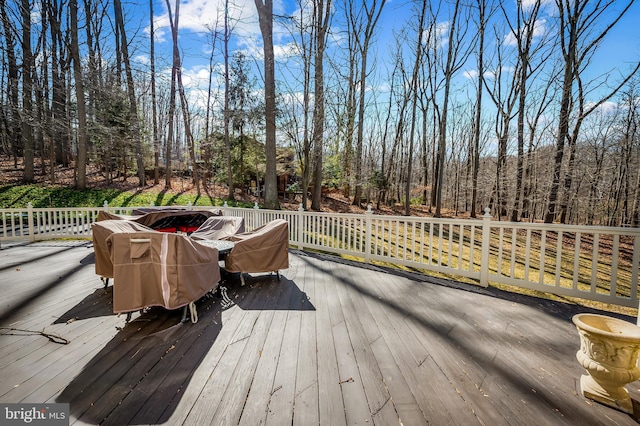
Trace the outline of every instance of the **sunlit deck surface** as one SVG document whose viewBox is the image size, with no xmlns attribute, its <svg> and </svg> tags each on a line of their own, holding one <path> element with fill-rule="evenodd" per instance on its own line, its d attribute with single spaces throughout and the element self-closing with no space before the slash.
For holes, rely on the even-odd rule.
<svg viewBox="0 0 640 426">
<path fill-rule="evenodd" d="M 588 309 L 479 287 L 353 263 L 331 257 L 290 250 L 290 269 L 282 271 L 280 282 L 275 275 L 251 275 L 243 288 L 235 275 L 226 284 L 232 305 L 223 309 L 220 297 L 198 302 L 198 323 L 180 323 L 181 312 L 155 308 L 127 322 L 111 312 L 112 286 L 105 289 L 94 271 L 93 245 L 87 241 L 53 241 L 28 244 L 4 244 L 0 250 L 1 325 L 0 346 L 0 402 L 70 402 L 71 424 L 257 425 L 262 424 L 339 425 L 343 424 L 414 425 L 430 424 L 539 425 L 636 425 L 634 417 L 583 398 L 579 390 L 579 378 L 584 372 L 574 357 L 580 343 L 571 316 Z M 640 400 L 637 382 L 629 386 L 634 400 Z M 47 335 L 57 335 L 69 341 L 66 345 L 50 340 Z"/>
</svg>

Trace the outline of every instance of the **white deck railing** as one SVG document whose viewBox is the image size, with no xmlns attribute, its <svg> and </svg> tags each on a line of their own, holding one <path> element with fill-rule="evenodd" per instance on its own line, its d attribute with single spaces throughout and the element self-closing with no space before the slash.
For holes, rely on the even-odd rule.
<svg viewBox="0 0 640 426">
<path fill-rule="evenodd" d="M 309 249 L 356 257 L 366 262 L 377 261 L 473 279 L 485 287 L 490 282 L 512 285 L 550 293 L 636 308 L 638 304 L 638 282 L 640 259 L 640 229 L 493 221 L 489 214 L 478 220 L 374 215 L 370 212 L 363 214 L 344 214 L 235 208 L 223 206 L 224 215 L 243 216 L 248 231 L 279 217 L 289 222 L 290 245 L 299 249 Z M 109 207 L 106 203 L 102 208 L 46 208 L 0 209 L 0 241 L 28 239 L 32 241 L 56 238 L 87 238 L 91 236 L 91 223 L 95 221 L 100 210 L 129 215 L 135 207 Z"/>
</svg>

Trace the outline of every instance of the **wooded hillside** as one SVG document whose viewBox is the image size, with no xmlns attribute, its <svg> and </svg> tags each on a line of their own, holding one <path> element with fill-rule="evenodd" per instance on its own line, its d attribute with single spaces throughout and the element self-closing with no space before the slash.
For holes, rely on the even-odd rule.
<svg viewBox="0 0 640 426">
<path fill-rule="evenodd" d="M 628 41 L 628 56 L 621 62 L 607 62 L 606 40 L 638 16 L 634 1 L 439 1 L 417 0 L 400 5 L 384 0 L 298 0 L 275 6 L 271 0 L 255 0 L 255 8 L 238 19 L 237 6 L 227 1 L 212 17 L 201 32 L 185 31 L 180 0 L 131 4 L 98 0 L 0 0 L 0 154 L 10 156 L 27 184 L 41 174 L 47 183 L 58 184 L 57 167 L 75 164 L 74 186 L 83 189 L 92 184 L 87 178 L 88 164 L 108 181 L 134 175 L 140 188 L 164 182 L 170 189 L 173 175 L 191 178 L 198 193 L 207 185 L 222 185 L 231 199 L 237 186 L 260 195 L 265 206 L 276 209 L 285 189 L 298 192 L 307 208 L 319 210 L 323 188 L 338 190 L 354 204 L 380 206 L 402 203 L 406 215 L 416 203 L 438 218 L 445 211 L 477 217 L 486 206 L 501 220 L 640 226 L 640 26 Z M 239 28 L 247 21 L 256 24 L 255 41 Z M 395 13 L 404 19 L 390 31 L 384 20 Z M 193 83 L 197 71 L 206 76 L 204 85 Z"/>
</svg>

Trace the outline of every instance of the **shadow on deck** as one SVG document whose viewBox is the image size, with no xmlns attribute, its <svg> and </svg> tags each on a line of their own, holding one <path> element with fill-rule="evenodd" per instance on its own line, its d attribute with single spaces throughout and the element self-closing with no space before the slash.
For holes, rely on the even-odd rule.
<svg viewBox="0 0 640 426">
<path fill-rule="evenodd" d="M 637 414 L 630 416 L 582 397 L 578 382 L 584 371 L 574 358 L 580 342 L 570 318 L 577 312 L 598 312 L 578 306 L 346 261 L 329 256 L 291 250 L 289 267 L 281 276 L 257 275 L 249 277 L 244 288 L 237 276 L 228 277 L 227 292 L 231 305 L 219 297 L 205 298 L 197 303 L 198 322 L 180 323 L 181 312 L 152 308 L 128 321 L 112 313 L 112 287 L 104 288 L 93 270 L 92 249 L 86 242 L 46 242 L 0 249 L 0 285 L 6 300 L 0 312 L 0 401 L 5 402 L 70 402 L 72 423 L 111 424 L 357 424 L 603 424 L 622 425 L 637 424 L 640 395 L 637 382 L 628 386 Z M 63 346 L 43 338 L 43 332 L 62 336 L 71 343 Z M 632 318 L 616 315 L 633 323 Z"/>
</svg>

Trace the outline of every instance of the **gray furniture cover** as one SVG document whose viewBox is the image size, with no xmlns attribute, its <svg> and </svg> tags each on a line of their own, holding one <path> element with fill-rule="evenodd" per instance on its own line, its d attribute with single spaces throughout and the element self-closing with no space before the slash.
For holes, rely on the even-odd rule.
<svg viewBox="0 0 640 426">
<path fill-rule="evenodd" d="M 233 235 L 240 234 L 245 232 L 245 227 L 244 218 L 232 216 L 220 216 L 216 217 L 210 217 L 195 231 L 190 236 L 191 238 L 197 240 L 220 240 L 227 239 Z"/>
<path fill-rule="evenodd" d="M 106 243 L 113 265 L 114 284 L 113 291 L 113 309 L 114 313 L 130 312 L 151 306 L 161 306 L 167 309 L 176 309 L 187 305 L 198 300 L 208 292 L 216 289 L 220 279 L 220 271 L 217 249 L 203 246 L 192 241 L 186 236 L 179 234 L 152 232 L 115 233 L 108 237 Z"/>
</svg>

